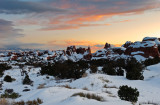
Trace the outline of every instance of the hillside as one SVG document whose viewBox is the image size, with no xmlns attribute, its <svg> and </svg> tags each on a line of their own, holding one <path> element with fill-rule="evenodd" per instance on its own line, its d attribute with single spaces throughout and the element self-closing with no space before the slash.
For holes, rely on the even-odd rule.
<svg viewBox="0 0 160 105">
<path fill-rule="evenodd" d="M 118 95 L 119 87 L 125 85 L 133 88 L 137 88 L 140 94 L 139 93 L 138 101 L 133 104 L 140 105 L 159 105 L 160 103 L 159 97 L 160 97 L 160 55 L 160 39 L 153 37 L 145 37 L 142 42 L 132 42 L 128 41 L 121 47 L 112 47 L 107 42 L 103 49 L 96 51 L 95 53 L 91 53 L 90 47 L 86 48 L 77 48 L 74 46 L 67 47 L 67 50 L 48 51 L 28 51 L 6 52 L 0 54 L 0 97 L 1 95 L 0 103 L 1 105 L 4 98 L 10 103 L 12 103 L 8 105 L 13 105 L 14 102 L 19 102 L 23 100 L 24 102 L 36 100 L 38 98 L 42 100 L 42 105 L 93 105 L 132 105 L 133 103 L 129 101 L 121 100 Z M 38 105 L 33 103 L 30 105 Z M 20 105 L 25 105 L 21 103 Z"/>
<path fill-rule="evenodd" d="M 140 92 L 139 100 L 138 100 L 137 105 L 138 105 L 138 103 L 149 102 L 159 103 L 160 104 L 159 98 L 160 90 L 159 92 L 160 83 L 159 85 L 160 79 L 160 74 L 159 67 L 160 69 L 160 64 L 150 66 L 146 68 L 148 69 L 144 71 L 144 80 L 128 80 L 123 76 L 111 76 L 103 74 L 98 73 L 94 74 L 88 74 L 88 76 L 75 80 L 70 81 L 70 79 L 66 79 L 58 80 L 56 78 L 49 76 L 49 79 L 46 78 L 46 76 L 37 76 L 37 71 L 38 73 L 40 68 L 32 68 L 28 74 L 29 74 L 30 79 L 34 81 L 34 82 L 33 86 L 27 85 L 23 85 L 21 82 L 24 77 L 20 75 L 20 70 L 17 66 L 13 66 L 13 69 L 6 71 L 4 75 L 10 75 L 11 77 L 16 79 L 14 82 L 10 83 L 4 82 L 2 87 L 3 91 L 0 92 L 2 93 L 6 89 L 12 89 L 16 92 L 23 96 L 20 96 L 22 97 L 16 99 L 16 101 L 25 100 L 23 101 L 31 100 L 39 98 L 43 100 L 44 103 L 41 105 L 75 105 L 73 104 L 82 105 L 89 105 L 93 104 L 100 105 L 130 105 L 131 103 L 129 102 L 120 100 L 118 96 L 117 97 L 117 93 L 119 86 L 126 85 L 133 87 L 136 87 Z M 84 98 L 77 96 L 71 96 L 75 93 L 80 93 L 78 92 L 91 93 L 95 94 L 104 98 L 104 101 L 102 102 L 91 99 Z M 29 89 L 31 90 L 27 92 L 23 92 L 24 89 Z M 4 76 L 0 78 L 3 79 Z M 41 88 L 37 88 L 41 86 Z M 101 68 L 98 69 L 101 70 Z"/>
</svg>

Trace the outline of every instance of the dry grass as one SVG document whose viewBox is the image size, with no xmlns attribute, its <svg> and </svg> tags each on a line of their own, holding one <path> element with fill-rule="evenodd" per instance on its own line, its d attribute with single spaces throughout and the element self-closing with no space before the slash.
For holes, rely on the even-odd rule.
<svg viewBox="0 0 160 105">
<path fill-rule="evenodd" d="M 69 89 L 76 89 L 71 87 L 67 84 L 65 85 L 59 86 L 62 87 Z"/>
<path fill-rule="evenodd" d="M 82 75 L 82 78 L 85 77 L 89 76 L 87 75 L 89 74 L 85 73 Z"/>
<path fill-rule="evenodd" d="M 142 102 L 138 104 L 141 105 L 149 105 L 147 104 L 152 105 L 160 105 L 160 104 L 153 102 L 150 101 L 146 102 Z"/>
<path fill-rule="evenodd" d="M 111 92 L 106 90 L 105 93 L 108 93 L 106 94 L 112 95 L 112 93 Z"/>
<path fill-rule="evenodd" d="M 112 86 L 107 86 L 106 84 L 102 87 L 105 88 L 113 88 L 117 89 L 119 88 L 114 85 Z"/>
<path fill-rule="evenodd" d="M 13 105 L 13 100 L 11 100 L 4 98 L 0 98 L 0 105 Z"/>
<path fill-rule="evenodd" d="M 24 100 L 18 102 L 14 102 L 13 105 L 39 105 L 43 103 L 43 101 L 41 99 L 37 98 L 36 100 L 30 101 L 30 100 L 26 102 L 22 101 Z"/>
<path fill-rule="evenodd" d="M 41 89 L 45 88 L 45 84 L 46 86 L 45 82 L 44 84 L 40 84 L 37 88 L 37 89 Z"/>
<path fill-rule="evenodd" d="M 77 96 L 84 97 L 88 99 L 93 99 L 99 101 L 104 101 L 104 98 L 95 94 L 86 93 L 88 94 L 84 93 L 80 92 L 81 93 L 76 93 L 71 96 Z"/>
<path fill-rule="evenodd" d="M 86 90 L 88 91 L 89 89 L 86 87 L 85 87 L 81 89 Z"/>
<path fill-rule="evenodd" d="M 98 77 L 98 79 L 102 80 L 104 82 L 109 83 L 110 81 L 106 79 L 105 79 L 102 77 Z"/>
</svg>

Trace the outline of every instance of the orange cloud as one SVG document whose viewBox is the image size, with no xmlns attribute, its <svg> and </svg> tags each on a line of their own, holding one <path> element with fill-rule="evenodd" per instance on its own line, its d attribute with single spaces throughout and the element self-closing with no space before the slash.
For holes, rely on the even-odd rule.
<svg viewBox="0 0 160 105">
<path fill-rule="evenodd" d="M 51 2 L 51 5 L 55 7 L 64 9 L 64 8 L 68 10 L 68 12 L 61 14 L 57 14 L 51 15 L 53 14 L 44 14 L 45 18 L 47 18 L 45 21 L 40 23 L 37 19 L 33 21 L 25 21 L 28 20 L 28 19 L 20 21 L 20 23 L 24 24 L 28 23 L 29 24 L 38 24 L 42 26 L 43 27 L 42 30 L 47 30 L 45 31 L 54 30 L 62 30 L 77 29 L 81 27 L 99 26 L 106 25 L 110 25 L 108 24 L 97 24 L 97 22 L 103 21 L 114 16 L 119 15 L 130 15 L 142 13 L 147 10 L 149 10 L 160 7 L 160 3 L 159 5 L 155 0 L 153 1 L 146 0 L 148 1 L 146 2 L 144 2 L 144 0 L 138 4 L 133 1 L 122 0 L 118 1 L 102 0 L 85 0 L 75 1 L 65 0 L 61 0 L 56 2 Z M 131 20 L 124 20 L 122 21 L 118 21 L 121 22 L 128 22 Z M 82 5 L 81 3 L 87 3 Z M 104 6 L 105 3 L 108 6 Z M 47 17 L 46 15 L 47 15 L 49 16 Z M 41 18 L 41 17 L 42 16 L 38 17 Z"/>
<path fill-rule="evenodd" d="M 50 46 L 52 50 L 52 48 L 55 50 L 59 49 L 63 49 L 67 47 L 67 46 L 71 46 L 74 45 L 78 47 L 86 47 L 86 49 L 89 45 L 91 48 L 92 52 L 94 52 L 100 49 L 104 48 L 104 43 L 91 41 L 84 40 L 80 40 L 80 41 L 72 39 L 67 39 L 69 40 L 56 40 L 48 42 L 48 46 Z"/>
<path fill-rule="evenodd" d="M 64 30 L 73 29 L 77 29 L 81 27 L 95 26 L 100 26 L 111 25 L 109 24 L 70 24 L 66 25 L 59 25 L 46 27 L 40 30 L 46 31 L 47 29 L 47 31 L 50 30 Z"/>
</svg>

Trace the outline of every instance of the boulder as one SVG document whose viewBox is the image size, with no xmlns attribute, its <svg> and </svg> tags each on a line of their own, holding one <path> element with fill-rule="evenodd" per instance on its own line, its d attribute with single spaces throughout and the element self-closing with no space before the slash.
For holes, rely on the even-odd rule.
<svg viewBox="0 0 160 105">
<path fill-rule="evenodd" d="M 150 56 L 153 57 L 157 57 L 158 56 L 159 58 L 160 55 L 158 49 L 158 45 L 153 41 L 144 41 L 144 40 L 141 42 L 136 42 L 132 44 L 129 46 L 128 47 L 125 52 L 126 55 L 132 55 L 130 56 L 137 55 L 141 55 L 147 58 Z"/>
</svg>

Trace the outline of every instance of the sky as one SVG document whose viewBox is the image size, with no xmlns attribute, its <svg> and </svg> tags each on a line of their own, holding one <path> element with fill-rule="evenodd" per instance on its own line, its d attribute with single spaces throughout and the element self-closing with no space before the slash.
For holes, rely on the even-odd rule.
<svg viewBox="0 0 160 105">
<path fill-rule="evenodd" d="M 0 44 L 0 48 L 25 48 L 44 49 L 57 50 L 66 49 L 67 46 L 75 45 L 76 46 L 86 47 L 90 46 L 93 52 L 104 47 L 105 42 L 112 44 L 116 46 L 120 46 L 127 41 L 141 41 L 144 37 L 148 36 L 153 37 L 160 37 L 160 0 L 0 0 L 0 37 L 1 39 Z"/>
</svg>

